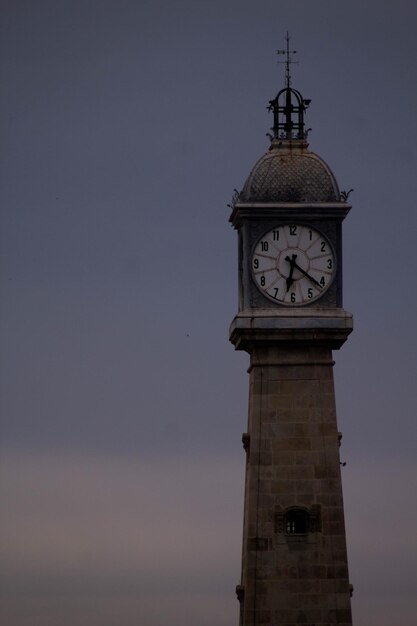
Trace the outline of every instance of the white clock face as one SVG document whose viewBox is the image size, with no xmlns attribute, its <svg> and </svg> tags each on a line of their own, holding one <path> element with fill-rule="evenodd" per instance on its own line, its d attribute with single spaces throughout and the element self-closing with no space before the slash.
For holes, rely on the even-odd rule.
<svg viewBox="0 0 417 626">
<path fill-rule="evenodd" d="M 264 295 L 279 304 L 291 306 L 298 306 L 308 304 L 320 298 L 329 287 L 333 280 L 336 270 L 336 259 L 331 244 L 321 233 L 308 225 L 294 224 L 280 225 L 266 233 L 257 243 L 252 254 L 251 264 L 253 277 L 257 286 Z"/>
</svg>

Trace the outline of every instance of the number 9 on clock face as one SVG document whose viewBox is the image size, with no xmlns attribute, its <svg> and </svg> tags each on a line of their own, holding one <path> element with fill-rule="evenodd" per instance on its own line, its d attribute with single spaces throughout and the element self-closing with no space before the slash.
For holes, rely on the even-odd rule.
<svg viewBox="0 0 417 626">
<path fill-rule="evenodd" d="M 280 304 L 288 306 L 299 306 L 313 302 L 322 296 L 328 289 L 334 278 L 336 270 L 336 258 L 332 246 L 326 237 L 316 229 L 307 225 L 295 224 L 284 224 L 276 227 L 262 236 L 255 246 L 252 254 L 251 263 L 252 276 L 257 286 L 266 297 Z"/>
</svg>

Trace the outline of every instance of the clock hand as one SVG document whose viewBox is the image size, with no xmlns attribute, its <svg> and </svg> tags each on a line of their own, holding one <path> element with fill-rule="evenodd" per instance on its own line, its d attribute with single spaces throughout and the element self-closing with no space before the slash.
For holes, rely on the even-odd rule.
<svg viewBox="0 0 417 626">
<path fill-rule="evenodd" d="M 304 275 L 314 284 L 321 289 L 322 287 L 322 285 L 313 277 L 300 267 L 294 260 L 293 264 L 293 268 L 294 267 L 297 269 Z"/>
<path fill-rule="evenodd" d="M 285 257 L 285 260 L 290 263 L 290 270 L 289 275 L 286 280 L 286 285 L 287 287 L 286 292 L 288 292 L 291 286 L 294 281 L 292 277 L 294 269 L 296 265 L 295 259 L 297 258 L 297 254 L 292 254 L 292 259 L 288 256 Z"/>
</svg>

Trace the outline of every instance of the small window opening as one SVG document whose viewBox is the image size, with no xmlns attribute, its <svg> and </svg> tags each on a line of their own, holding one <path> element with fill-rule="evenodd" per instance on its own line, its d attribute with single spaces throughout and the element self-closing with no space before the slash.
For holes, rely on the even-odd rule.
<svg viewBox="0 0 417 626">
<path fill-rule="evenodd" d="M 301 509 L 293 509 L 288 511 L 286 515 L 286 533 L 291 535 L 298 534 L 306 534 L 308 531 L 308 521 L 309 517 L 307 512 Z"/>
</svg>

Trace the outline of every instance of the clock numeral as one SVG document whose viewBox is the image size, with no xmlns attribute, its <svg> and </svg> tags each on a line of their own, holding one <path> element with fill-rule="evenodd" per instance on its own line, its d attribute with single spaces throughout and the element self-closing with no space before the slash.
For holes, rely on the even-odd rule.
<svg viewBox="0 0 417 626">
<path fill-rule="evenodd" d="M 268 251 L 269 246 L 268 241 L 261 241 L 261 250 L 264 252 Z"/>
<path fill-rule="evenodd" d="M 311 242 L 312 238 L 312 231 L 310 228 L 309 233 L 309 239 Z"/>
<path fill-rule="evenodd" d="M 325 252 L 326 250 L 325 245 L 326 245 L 324 241 L 322 241 L 321 244 L 321 252 Z"/>
<path fill-rule="evenodd" d="M 327 267 L 328 269 L 332 269 L 333 266 L 332 259 L 328 259 L 327 262 Z"/>
<path fill-rule="evenodd" d="M 295 303 L 296 299 L 295 293 L 293 291 L 291 294 L 290 300 L 291 298 L 291 303 Z"/>
<path fill-rule="evenodd" d="M 258 269 L 259 267 L 259 261 L 258 259 L 254 259 L 253 261 L 254 269 Z"/>
<path fill-rule="evenodd" d="M 264 276 L 263 275 L 260 279 L 260 282 L 261 286 L 265 286 L 266 281 Z"/>
<path fill-rule="evenodd" d="M 319 282 L 320 282 L 320 284 L 323 288 L 325 285 L 325 280 L 324 276 L 322 276 Z"/>
<path fill-rule="evenodd" d="M 277 299 L 279 288 L 274 288 L 274 293 L 273 297 L 276 299 Z"/>
<path fill-rule="evenodd" d="M 290 225 L 290 235 L 292 236 L 296 236 L 297 232 L 297 226 L 293 225 Z"/>
<path fill-rule="evenodd" d="M 313 292 L 312 288 L 308 288 L 308 297 L 310 300 L 313 296 Z"/>
<path fill-rule="evenodd" d="M 273 230 L 273 240 L 278 241 L 279 239 L 279 230 Z"/>
</svg>

